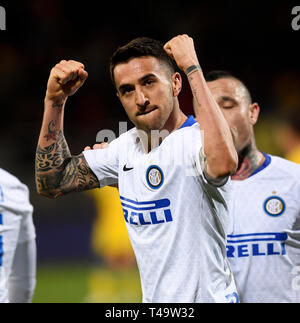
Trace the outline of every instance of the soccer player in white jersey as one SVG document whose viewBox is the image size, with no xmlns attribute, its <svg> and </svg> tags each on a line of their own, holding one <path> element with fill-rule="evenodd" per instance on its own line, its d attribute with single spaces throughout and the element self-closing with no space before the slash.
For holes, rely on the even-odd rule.
<svg viewBox="0 0 300 323">
<path fill-rule="evenodd" d="M 44 117 L 36 154 L 36 177 L 37 189 L 40 194 L 54 198 L 75 191 L 80 191 L 118 183 L 125 220 L 140 272 L 144 302 L 231 302 L 239 300 L 226 255 L 226 234 L 228 219 L 227 204 L 229 185 L 228 176 L 236 170 L 238 159 L 229 128 L 220 109 L 209 91 L 199 64 L 192 39 L 185 34 L 174 38 L 164 45 L 150 38 L 138 38 L 117 50 L 111 58 L 111 76 L 121 103 L 135 127 L 110 143 L 107 149 L 86 151 L 78 156 L 71 156 L 63 132 L 63 116 L 66 100 L 83 84 L 87 77 L 83 64 L 73 61 L 62 61 L 51 70 L 46 93 Z M 194 109 L 198 122 L 192 117 L 186 117 L 180 109 L 178 97 L 182 84 L 181 75 L 174 70 L 172 57 L 179 68 L 186 73 L 196 101 Z"/>
<path fill-rule="evenodd" d="M 0 303 L 31 303 L 35 287 L 36 279 L 36 253 L 35 230 L 32 217 L 33 208 L 29 201 L 29 191 L 26 185 L 22 184 L 17 178 L 0 168 Z"/>
<path fill-rule="evenodd" d="M 300 169 L 299 165 L 278 157 L 269 155 L 257 149 L 253 127 L 258 119 L 260 108 L 257 103 L 253 103 L 248 89 L 241 81 L 227 72 L 221 71 L 215 71 L 208 74 L 206 78 L 209 87 L 216 101 L 221 108 L 230 126 L 239 157 L 238 171 L 232 177 L 232 199 L 229 207 L 232 217 L 232 223 L 227 243 L 227 253 L 234 274 L 241 302 L 300 302 Z"/>
</svg>

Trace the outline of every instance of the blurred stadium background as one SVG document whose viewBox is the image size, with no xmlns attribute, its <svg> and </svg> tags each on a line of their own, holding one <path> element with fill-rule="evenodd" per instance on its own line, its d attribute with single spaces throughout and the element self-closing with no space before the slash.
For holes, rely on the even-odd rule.
<svg viewBox="0 0 300 323">
<path fill-rule="evenodd" d="M 119 227 L 106 222 L 107 207 L 101 210 L 100 199 L 107 201 L 116 192 L 86 193 L 69 196 L 54 201 L 38 196 L 34 186 L 34 158 L 43 112 L 43 100 L 50 68 L 62 59 L 74 59 L 84 63 L 89 74 L 89 79 L 81 90 L 68 101 L 65 119 L 65 135 L 72 153 L 79 154 L 86 145 L 92 145 L 100 129 L 111 129 L 118 133 L 119 121 L 128 121 L 110 82 L 108 66 L 110 56 L 117 47 L 138 36 L 147 36 L 166 41 L 178 34 L 186 33 L 193 37 L 201 65 L 205 73 L 215 68 L 229 70 L 243 80 L 249 88 L 255 101 L 260 104 L 262 111 L 256 130 L 259 148 L 268 153 L 287 156 L 295 134 L 284 121 L 290 111 L 297 111 L 293 118 L 295 128 L 299 127 L 300 77 L 300 32 L 292 30 L 292 8 L 300 3 L 299 1 L 280 1 L 276 2 L 258 1 L 171 1 L 81 2 L 50 0 L 30 0 L 14 2 L 2 1 L 0 5 L 6 9 L 7 19 L 7 31 L 0 31 L 0 87 L 1 111 L 0 143 L 1 151 L 0 166 L 19 177 L 31 189 L 31 201 L 35 208 L 34 217 L 37 232 L 38 264 L 37 287 L 33 302 L 140 302 L 140 291 L 137 272 L 127 238 Z M 180 100 L 185 113 L 192 113 L 191 98 L 186 82 Z M 116 222 L 121 222 L 120 210 L 115 209 Z"/>
</svg>

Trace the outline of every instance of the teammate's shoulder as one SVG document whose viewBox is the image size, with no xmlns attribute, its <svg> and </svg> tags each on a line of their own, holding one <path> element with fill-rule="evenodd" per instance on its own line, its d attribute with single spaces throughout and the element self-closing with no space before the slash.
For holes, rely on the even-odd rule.
<svg viewBox="0 0 300 323">
<path fill-rule="evenodd" d="M 28 186 L 20 181 L 18 178 L 7 171 L 3 169 L 0 169 L 0 205 L 1 209 L 9 207 L 11 211 L 16 212 L 21 215 L 22 214 L 28 214 L 33 211 L 33 207 L 30 202 L 30 192 Z"/>
<path fill-rule="evenodd" d="M 284 158 L 278 156 L 270 155 L 272 160 L 273 166 L 273 167 L 279 169 L 277 170 L 288 175 L 294 176 L 297 175 L 295 174 L 300 175 L 300 164 L 290 161 Z"/>
<path fill-rule="evenodd" d="M 20 181 L 16 176 L 1 168 L 0 169 L 0 184 L 1 190 L 5 189 L 6 192 L 10 191 L 11 192 L 17 192 L 22 195 L 26 196 L 29 194 L 29 190 L 28 186 Z"/>
<path fill-rule="evenodd" d="M 14 185 L 18 185 L 22 184 L 20 180 L 18 178 L 7 171 L 1 168 L 0 169 L 0 176 L 1 180 L 0 181 L 0 185 L 6 183 L 10 183 L 11 185 L 16 184 Z"/>
</svg>

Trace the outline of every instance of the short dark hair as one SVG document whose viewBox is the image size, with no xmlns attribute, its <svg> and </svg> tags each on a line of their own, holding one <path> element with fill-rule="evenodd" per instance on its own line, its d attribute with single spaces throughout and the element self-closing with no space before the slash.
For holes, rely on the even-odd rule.
<svg viewBox="0 0 300 323">
<path fill-rule="evenodd" d="M 209 82 L 217 80 L 223 78 L 233 78 L 237 79 L 234 75 L 227 71 L 223 70 L 215 70 L 208 72 L 205 77 L 206 81 Z"/>
<path fill-rule="evenodd" d="M 227 71 L 223 70 L 214 70 L 209 72 L 208 72 L 205 77 L 206 81 L 208 82 L 212 82 L 219 79 L 229 78 L 230 79 L 234 79 L 240 82 L 246 90 L 249 102 L 250 105 L 252 102 L 252 98 L 249 90 L 245 83 L 231 73 Z"/>
<path fill-rule="evenodd" d="M 163 43 L 157 40 L 146 37 L 140 37 L 131 41 L 127 44 L 118 48 L 114 53 L 111 58 L 110 63 L 110 75 L 113 83 L 115 86 L 114 71 L 116 65 L 127 62 L 133 58 L 136 58 L 146 56 L 152 56 L 165 63 L 172 73 L 176 72 L 175 71 L 175 66 L 173 61 L 168 55 L 165 51 L 163 47 Z"/>
</svg>

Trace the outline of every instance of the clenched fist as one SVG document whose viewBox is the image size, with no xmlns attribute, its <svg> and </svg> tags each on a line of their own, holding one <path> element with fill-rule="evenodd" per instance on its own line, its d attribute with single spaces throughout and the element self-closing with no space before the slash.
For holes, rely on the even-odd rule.
<svg viewBox="0 0 300 323">
<path fill-rule="evenodd" d="M 164 45 L 164 49 L 169 56 L 173 59 L 174 59 L 179 68 L 185 72 L 186 72 L 186 69 L 193 65 L 199 65 L 199 63 L 196 52 L 194 47 L 194 43 L 192 38 L 185 34 L 184 35 L 180 35 L 173 38 L 168 42 Z"/>
<path fill-rule="evenodd" d="M 88 73 L 86 72 L 82 63 L 72 60 L 62 60 L 61 62 L 55 65 L 52 69 L 48 80 L 46 96 L 46 100 L 62 101 L 66 100 L 69 96 L 73 95 L 84 83 L 88 76 Z"/>
</svg>

